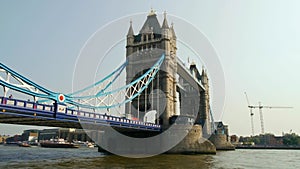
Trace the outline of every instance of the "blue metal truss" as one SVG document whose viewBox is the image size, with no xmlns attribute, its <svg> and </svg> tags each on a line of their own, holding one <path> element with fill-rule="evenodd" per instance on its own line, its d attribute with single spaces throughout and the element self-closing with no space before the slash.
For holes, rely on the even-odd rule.
<svg viewBox="0 0 300 169">
<path fill-rule="evenodd" d="M 99 81 L 91 85 L 73 93 L 67 94 L 63 94 L 65 98 L 62 103 L 69 104 L 77 107 L 93 109 L 107 109 L 123 105 L 131 101 L 136 97 L 141 94 L 154 78 L 158 71 L 165 57 L 163 54 L 160 59 L 145 73 L 131 83 L 119 88 L 109 91 L 106 90 L 115 82 L 115 80 L 119 77 L 121 73 L 127 65 L 128 61 L 124 63 L 118 68 L 108 75 Z M 13 77 L 23 85 L 21 88 L 20 85 L 13 84 L 0 77 L 0 85 L 6 88 L 9 88 L 16 91 L 35 97 L 47 99 L 60 103 L 59 96 L 62 93 L 57 93 L 49 90 L 37 84 L 25 77 L 4 65 L 4 64 L 0 63 L 0 71 L 5 71 L 7 75 Z M 112 95 L 121 91 L 125 91 L 138 85 L 142 80 L 146 80 L 142 84 L 140 88 L 129 97 L 125 100 L 121 102 L 103 106 L 94 106 L 86 104 L 79 103 L 77 99 L 91 99 L 95 98 L 104 97 L 108 95 Z M 94 95 L 76 96 L 88 90 L 101 84 L 111 78 L 113 79 Z M 31 90 L 27 89 L 31 86 Z M 40 101 L 44 103 L 44 100 Z"/>
<path fill-rule="evenodd" d="M 164 60 L 165 56 L 163 54 L 160 59 L 145 73 L 136 79 L 131 83 L 113 90 L 109 90 L 110 86 L 115 82 L 127 65 L 127 61 L 111 73 L 99 81 L 91 85 L 73 93 L 65 94 L 54 92 L 39 85 L 25 77 L 1 63 L 0 64 L 0 72 L 6 74 L 6 78 L 0 76 L 0 84 L 4 89 L 4 93 L 6 89 L 9 89 L 38 98 L 42 98 L 47 100 L 51 100 L 55 103 L 51 105 L 47 104 L 42 104 L 43 100 L 40 102 L 27 101 L 9 98 L 4 94 L 4 97 L 0 97 L 0 116 L 4 115 L 20 117 L 36 119 L 51 120 L 66 122 L 72 122 L 77 123 L 82 122 L 90 124 L 100 125 L 115 126 L 119 127 L 139 129 L 143 130 L 160 131 L 161 127 L 160 125 L 150 123 L 131 120 L 122 117 L 118 117 L 75 109 L 69 108 L 66 105 L 72 105 L 78 108 L 99 109 L 108 109 L 119 106 L 124 105 L 140 95 L 148 86 L 155 77 L 160 67 Z M 126 99 L 120 102 L 103 106 L 94 106 L 77 102 L 78 99 L 88 99 L 99 98 L 115 94 L 121 92 L 126 93 Z M 102 84 L 104 84 L 96 94 L 92 95 L 80 95 L 89 90 Z M 62 95 L 65 97 L 62 102 L 59 98 Z M 10 78 L 14 78 L 14 81 L 10 81 Z"/>
</svg>

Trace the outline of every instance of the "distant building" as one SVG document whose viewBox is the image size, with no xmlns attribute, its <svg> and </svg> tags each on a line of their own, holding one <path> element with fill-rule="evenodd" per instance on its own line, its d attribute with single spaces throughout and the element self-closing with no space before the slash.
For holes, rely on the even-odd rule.
<svg viewBox="0 0 300 169">
<path fill-rule="evenodd" d="M 26 141 L 33 142 L 37 141 L 38 139 L 39 130 L 33 129 L 29 130 L 24 130 L 22 134 L 22 141 Z"/>
<path fill-rule="evenodd" d="M 5 135 L 0 135 L 0 144 L 1 144 L 5 143 L 7 138 L 11 136 Z"/>
<path fill-rule="evenodd" d="M 239 137 L 236 135 L 231 135 L 230 138 L 231 143 L 236 144 L 239 142 Z"/>
<path fill-rule="evenodd" d="M 216 131 L 215 132 L 216 135 L 226 135 L 227 137 L 227 139 L 225 140 L 229 141 L 229 136 L 228 125 L 224 125 L 222 121 L 218 122 L 215 122 Z"/>
<path fill-rule="evenodd" d="M 263 137 L 265 137 L 266 143 L 268 145 L 275 146 L 279 146 L 283 145 L 283 137 L 281 136 L 275 136 L 271 134 L 267 134 Z"/>
<path fill-rule="evenodd" d="M 231 144 L 229 136 L 228 127 L 228 125 L 224 125 L 222 121 L 218 122 L 216 122 L 214 123 L 215 129 L 214 133 L 210 136 L 209 140 L 215 145 L 217 150 L 234 150 L 235 148 L 233 144 Z"/>
<path fill-rule="evenodd" d="M 41 140 L 48 140 L 56 138 L 58 138 L 58 129 L 43 129 L 45 130 L 40 130 L 39 133 L 38 138 L 39 142 Z"/>
<path fill-rule="evenodd" d="M 22 136 L 20 135 L 14 135 L 14 136 L 6 138 L 6 143 L 10 143 L 22 141 Z"/>
<path fill-rule="evenodd" d="M 63 128 L 59 128 L 55 129 L 46 129 L 39 131 L 38 141 L 44 140 L 48 140 L 56 138 L 61 138 L 66 140 L 70 142 L 75 140 L 78 141 L 87 141 L 91 142 L 93 141 L 83 129 L 76 129 Z M 89 135 L 91 134 L 95 134 L 93 133 L 89 133 Z"/>
<path fill-rule="evenodd" d="M 239 142 L 243 142 L 241 143 L 246 144 L 252 143 L 256 145 L 261 145 L 276 146 L 280 146 L 284 145 L 284 141 L 283 143 L 284 138 L 281 136 L 276 136 L 272 134 L 264 134 L 266 135 L 261 135 L 249 137 L 240 137 Z"/>
</svg>

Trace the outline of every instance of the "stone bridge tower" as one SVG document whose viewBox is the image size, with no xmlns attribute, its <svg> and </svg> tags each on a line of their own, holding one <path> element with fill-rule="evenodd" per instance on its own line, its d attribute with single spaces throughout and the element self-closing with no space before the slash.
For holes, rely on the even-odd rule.
<svg viewBox="0 0 300 169">
<path fill-rule="evenodd" d="M 153 10 L 150 11 L 144 24 L 138 34 L 134 34 L 132 25 L 132 21 L 130 21 L 130 27 L 127 35 L 126 56 L 128 60 L 128 64 L 126 68 L 126 83 L 128 84 L 141 75 L 150 68 L 160 58 L 163 53 L 165 54 L 165 59 L 159 72 L 154 80 L 152 89 L 158 89 L 161 91 L 160 98 L 163 94 L 165 105 L 163 108 L 159 106 L 159 110 L 158 111 L 160 115 L 157 115 L 158 122 L 163 125 L 163 129 L 169 127 L 169 117 L 173 116 L 176 112 L 176 74 L 177 70 L 176 43 L 176 37 L 173 26 L 169 27 L 165 12 L 162 25 L 158 22 L 157 16 Z M 135 117 L 142 120 L 143 114 L 144 113 L 152 109 L 156 111 L 159 104 L 160 103 L 156 102 L 157 105 L 151 105 L 149 99 L 149 95 L 152 91 L 150 86 L 139 98 L 134 100 L 126 105 L 126 110 L 127 116 Z M 145 101 L 148 97 L 148 101 L 146 104 Z M 139 115 L 136 114 L 138 108 Z"/>
<path fill-rule="evenodd" d="M 209 85 L 209 84 L 207 72 L 203 67 L 201 75 L 201 82 L 205 89 L 204 91 L 200 92 L 200 111 L 198 115 L 201 126 L 202 124 L 203 135 L 206 139 L 207 138 L 211 135 L 211 127 L 210 110 L 211 112 L 210 104 Z"/>
<path fill-rule="evenodd" d="M 198 124 L 202 126 L 202 129 L 203 135 L 206 139 L 207 138 L 210 136 L 211 132 L 211 128 L 210 109 L 210 104 L 209 85 L 209 79 L 207 73 L 207 71 L 203 66 L 201 74 L 200 73 L 196 66 L 197 65 L 193 62 L 190 66 L 190 70 L 197 80 L 200 81 L 204 89 L 205 90 L 200 90 L 200 101 L 199 108 L 195 122 L 195 124 Z"/>
</svg>

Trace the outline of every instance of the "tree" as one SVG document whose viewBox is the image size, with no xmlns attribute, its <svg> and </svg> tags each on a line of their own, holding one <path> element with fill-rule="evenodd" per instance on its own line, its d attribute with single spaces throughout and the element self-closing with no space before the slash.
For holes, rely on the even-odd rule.
<svg viewBox="0 0 300 169">
<path fill-rule="evenodd" d="M 300 145 L 300 138 L 297 134 L 293 133 L 291 134 L 285 134 L 283 137 L 283 141 L 284 145 Z"/>
</svg>

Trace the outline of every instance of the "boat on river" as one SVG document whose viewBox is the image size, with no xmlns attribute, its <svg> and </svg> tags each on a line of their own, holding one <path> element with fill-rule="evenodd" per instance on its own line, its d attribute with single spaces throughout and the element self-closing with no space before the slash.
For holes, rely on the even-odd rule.
<svg viewBox="0 0 300 169">
<path fill-rule="evenodd" d="M 31 147 L 31 145 L 27 142 L 21 142 L 17 144 L 19 145 L 17 146 L 22 147 Z"/>
<path fill-rule="evenodd" d="M 44 141 L 40 142 L 40 146 L 42 147 L 49 148 L 79 148 L 79 146 L 72 143 L 67 142 L 63 139 L 51 139 L 48 141 Z"/>
<path fill-rule="evenodd" d="M 95 147 L 94 143 L 89 142 L 87 141 L 88 142 L 77 141 L 73 141 L 74 144 L 79 146 L 81 148 L 94 148 Z"/>
</svg>

